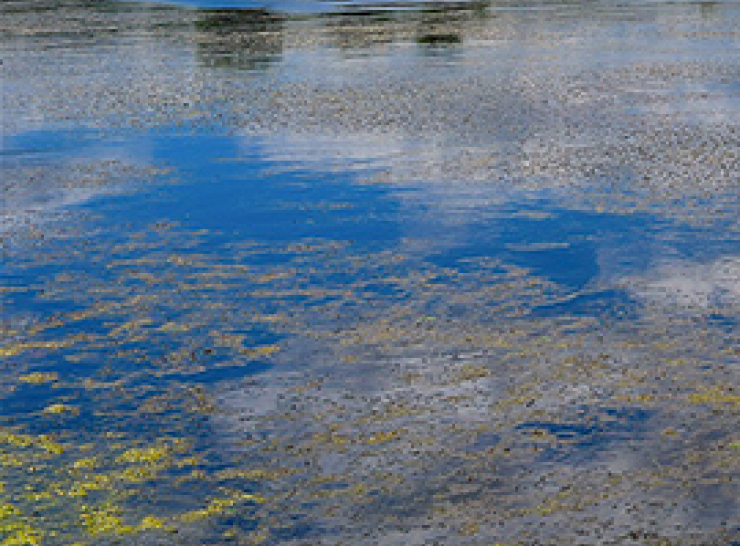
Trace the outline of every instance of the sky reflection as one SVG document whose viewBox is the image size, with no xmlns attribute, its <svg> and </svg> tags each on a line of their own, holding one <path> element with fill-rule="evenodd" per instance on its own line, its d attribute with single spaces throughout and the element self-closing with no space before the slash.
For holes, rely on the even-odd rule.
<svg viewBox="0 0 740 546">
<path fill-rule="evenodd" d="M 739 277 L 737 116 L 738 4 L 479 6 L 463 9 L 292 18 L 266 10 L 216 12 L 149 5 L 71 3 L 64 8 L 15 1 L 3 19 L 4 84 L 2 241 L 6 252 L 0 374 L 0 491 L 11 499 L 0 510 L 11 536 L 59 543 L 372 545 L 607 544 L 728 545 L 737 535 L 737 393 Z"/>
</svg>

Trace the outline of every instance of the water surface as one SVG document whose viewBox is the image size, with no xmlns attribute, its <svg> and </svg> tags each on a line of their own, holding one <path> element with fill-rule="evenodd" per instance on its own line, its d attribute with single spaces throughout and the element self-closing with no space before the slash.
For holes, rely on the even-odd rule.
<svg viewBox="0 0 740 546">
<path fill-rule="evenodd" d="M 241 10 L 145 3 L 4 1 L 0 32 L 3 61 L 2 174 L 3 313 L 0 337 L 0 537 L 4 544 L 81 544 L 726 545 L 738 540 L 738 312 L 740 308 L 740 258 L 738 210 L 738 3 L 506 3 L 384 9 L 251 5 Z"/>
</svg>

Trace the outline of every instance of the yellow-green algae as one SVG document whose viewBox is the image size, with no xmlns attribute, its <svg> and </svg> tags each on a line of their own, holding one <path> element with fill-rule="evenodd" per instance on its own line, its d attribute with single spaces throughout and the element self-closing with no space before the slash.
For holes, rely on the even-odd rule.
<svg viewBox="0 0 740 546">
<path fill-rule="evenodd" d="M 720 432 L 737 412 L 736 394 L 717 385 L 705 364 L 717 355 L 733 357 L 726 340 L 713 334 L 713 325 L 680 320 L 608 326 L 595 317 L 536 317 L 537 306 L 567 301 L 577 295 L 522 268 L 494 260 L 473 260 L 457 268 L 436 266 L 396 252 L 356 257 L 351 246 L 340 242 L 276 249 L 302 265 L 248 266 L 251 253 L 268 251 L 253 244 L 226 252 L 201 252 L 198 235 L 171 229 L 139 233 L 114 249 L 119 261 L 105 263 L 109 279 L 51 279 L 45 286 L 44 298 L 76 303 L 77 308 L 14 332 L 24 350 L 23 376 L 40 377 L 32 370 L 60 358 L 83 365 L 103 362 L 107 365 L 92 377 L 47 377 L 58 387 L 91 396 L 95 405 L 67 393 L 60 399 L 51 392 L 46 414 L 60 427 L 55 436 L 28 434 L 18 427 L 0 430 L 3 488 L 13 501 L 7 540 L 40 540 L 63 544 L 170 530 L 227 515 L 258 523 L 254 531 L 229 531 L 245 541 L 264 542 L 306 518 L 351 516 L 366 510 L 372 526 L 392 525 L 392 514 L 377 509 L 378 499 L 409 499 L 431 522 L 454 521 L 460 537 L 492 537 L 497 520 L 513 522 L 587 512 L 609 502 L 622 502 L 637 487 L 649 497 L 687 489 L 692 483 L 680 477 L 690 471 L 693 480 L 727 488 L 726 476 L 740 464 L 731 440 L 698 456 L 679 419 L 662 425 L 656 441 L 673 442 L 674 460 L 603 476 L 585 468 L 546 478 L 569 487 L 557 493 L 534 489 L 526 495 L 500 488 L 498 467 L 525 468 L 547 451 L 566 452 L 578 442 L 541 426 L 516 429 L 527 422 L 557 423 L 570 420 L 560 404 L 571 396 L 582 404 L 669 411 L 692 423 L 684 408 L 710 412 Z M 379 396 L 333 385 L 330 377 L 307 369 L 305 380 L 283 389 L 284 401 L 256 421 L 274 432 L 265 442 L 242 437 L 236 456 L 225 469 L 209 467 L 209 451 L 197 447 L 188 424 L 202 415 L 238 420 L 239 408 L 217 405 L 197 381 L 198 373 L 212 368 L 249 366 L 256 360 L 277 358 L 292 342 L 253 336 L 251 325 L 320 342 L 352 377 L 352 369 L 381 374 L 390 387 Z M 140 440 L 120 426 L 101 442 L 69 429 L 57 416 L 81 414 L 94 423 L 155 423 L 167 434 Z M 338 473 L 316 469 L 315 461 L 323 457 L 349 458 L 355 464 Z M 175 507 L 164 508 L 155 498 L 160 490 L 196 492 Z M 641 355 L 646 365 L 628 367 L 620 359 L 623 351 Z M 333 267 L 350 271 L 352 281 L 327 282 Z M 89 245 L 79 259 L 105 255 L 108 249 Z M 428 475 L 422 503 L 416 495 L 418 474 Z M 441 355 L 425 361 L 406 356 L 420 350 Z M 475 449 L 477 438 L 500 435 L 492 445 Z M 168 254 L 173 239 L 193 253 Z M 240 289 L 221 296 L 211 281 Z M 351 306 L 364 305 L 364 319 L 352 320 Z M 380 284 L 394 288 L 391 299 L 372 288 Z M 168 380 L 165 388 L 149 385 L 151 376 Z M 134 279 L 162 279 L 131 285 L 131 267 L 137 267 Z M 463 304 L 467 316 L 458 317 L 448 309 Z M 152 497 L 151 514 L 137 499 Z M 656 381 L 656 372 L 667 369 L 672 373 Z M 98 329 L 80 332 L 93 319 Z M 417 455 L 394 459 L 392 453 Z M 395 357 L 406 364 L 389 366 Z M 372 461 L 388 464 L 381 471 Z M 492 502 L 497 513 L 485 512 Z"/>
<path fill-rule="evenodd" d="M 147 483 L 162 477 L 167 470 L 174 468 L 186 468 L 199 463 L 189 455 L 186 443 L 178 439 L 166 439 L 153 446 L 107 451 L 98 449 L 95 457 L 69 459 L 45 437 L 35 437 L 4 433 L 3 440 L 16 448 L 41 447 L 47 450 L 45 457 L 27 457 L 20 459 L 26 473 L 50 456 L 55 457 L 60 463 L 46 466 L 38 478 L 14 483 L 12 488 L 26 491 L 16 504 L 5 503 L 0 506 L 0 530 L 3 534 L 3 545 L 47 543 L 42 541 L 55 541 L 64 536 L 76 536 L 81 531 L 92 537 L 125 535 L 147 531 L 175 529 L 179 522 L 192 522 L 222 515 L 237 506 L 246 502 L 256 503 L 262 501 L 259 495 L 237 491 L 224 491 L 209 501 L 205 507 L 167 514 L 136 516 L 130 507 L 120 505 L 128 499 L 136 500 L 145 491 L 137 489 L 136 485 Z M 15 481 L 15 475 L 3 471 L 2 475 Z M 87 451 L 83 446 L 77 446 L 77 451 Z M 76 517 L 79 525 L 69 524 Z M 24 513 L 34 513 L 33 517 L 24 516 Z"/>
<path fill-rule="evenodd" d="M 58 374 L 51 372 L 46 373 L 38 372 L 33 373 L 25 375 L 19 377 L 19 381 L 24 383 L 41 384 L 46 383 L 53 382 L 58 380 Z M 5 356 L 11 356 L 21 351 L 19 350 L 10 354 L 5 353 Z"/>
</svg>

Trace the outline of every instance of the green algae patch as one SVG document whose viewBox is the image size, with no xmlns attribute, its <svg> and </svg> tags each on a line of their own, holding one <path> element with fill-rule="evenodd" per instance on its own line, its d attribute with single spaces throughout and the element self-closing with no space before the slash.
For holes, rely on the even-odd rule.
<svg viewBox="0 0 740 546">
<path fill-rule="evenodd" d="M 80 412 L 77 407 L 65 404 L 59 403 L 55 403 L 57 404 L 52 404 L 44 408 L 43 412 L 49 414 L 66 415 L 74 415 Z"/>
<path fill-rule="evenodd" d="M 124 525 L 121 518 L 122 509 L 114 506 L 106 505 L 97 508 L 91 509 L 82 508 L 87 511 L 80 515 L 82 523 L 88 533 L 94 537 L 103 534 L 124 534 L 134 532 L 135 528 L 131 526 Z"/>
<path fill-rule="evenodd" d="M 141 531 L 152 530 L 160 530 L 167 529 L 167 525 L 166 521 L 161 518 L 153 516 L 145 516 L 141 521 L 136 528 Z"/>
<path fill-rule="evenodd" d="M 729 406 L 735 408 L 740 408 L 740 395 L 736 394 L 730 389 L 718 387 L 715 387 L 691 394 L 688 400 L 693 404 L 706 404 L 720 407 Z"/>
<path fill-rule="evenodd" d="M 4 503 L 0 505 L 0 537 L 5 536 L 0 543 L 3 546 L 36 546 L 41 544 L 42 534 L 31 526 L 18 508 L 9 503 Z"/>
<path fill-rule="evenodd" d="M 18 379 L 21 383 L 37 384 L 51 383 L 59 380 L 58 373 L 52 372 L 43 373 L 41 372 L 36 372 L 34 373 L 20 376 Z"/>
<path fill-rule="evenodd" d="M 7 531 L 9 534 L 0 544 L 3 546 L 41 546 L 43 535 L 29 525 L 22 523 L 8 527 Z"/>
<path fill-rule="evenodd" d="M 231 513 L 237 505 L 248 502 L 256 503 L 260 503 L 264 502 L 264 498 L 259 495 L 243 493 L 234 493 L 231 496 L 212 500 L 205 508 L 194 510 L 183 514 L 178 518 L 182 521 L 190 523 Z"/>
<path fill-rule="evenodd" d="M 148 464 L 155 463 L 167 457 L 169 453 L 168 447 L 150 447 L 148 448 L 135 448 L 128 450 L 120 455 L 116 459 L 117 462 L 132 463 L 144 463 Z"/>
<path fill-rule="evenodd" d="M 81 539 L 80 532 L 96 540 L 106 537 L 120 537 L 145 532 L 170 532 L 183 523 L 191 523 L 217 517 L 231 512 L 240 503 L 257 503 L 262 501 L 261 495 L 235 491 L 209 501 L 204 508 L 172 510 L 168 513 L 142 514 L 137 501 L 141 496 L 154 493 L 154 484 L 177 483 L 179 470 L 199 463 L 193 455 L 188 444 L 179 439 L 163 439 L 149 446 L 133 447 L 119 451 L 123 444 L 119 441 L 97 448 L 94 457 L 78 457 L 90 448 L 82 444 L 70 445 L 67 452 L 49 448 L 49 438 L 5 432 L 3 438 L 7 446 L 24 451 L 39 447 L 61 459 L 53 465 L 38 466 L 41 460 L 20 452 L 19 467 L 32 473 L 28 483 L 13 481 L 12 488 L 21 487 L 25 492 L 16 504 L 5 503 L 0 508 L 0 529 L 7 535 L 1 545 L 41 544 L 41 537 L 47 537 L 54 543 L 67 538 L 67 542 Z M 201 471 L 195 476 L 204 497 L 215 477 Z M 234 473 L 230 479 L 247 476 L 254 480 L 264 474 L 244 470 L 242 474 Z M 44 517 L 25 518 L 23 512 L 38 514 Z M 79 525 L 69 525 L 69 521 L 77 521 Z M 68 452 L 74 456 L 67 462 Z M 37 520 L 38 528 L 32 524 Z"/>
<path fill-rule="evenodd" d="M 97 537 L 106 535 L 117 536 L 128 535 L 148 531 L 169 531 L 175 529 L 165 519 L 155 516 L 145 516 L 136 524 L 125 524 L 123 518 L 125 511 L 120 507 L 106 504 L 96 508 L 83 508 L 83 512 L 80 517 L 82 525 L 90 536 Z"/>
<path fill-rule="evenodd" d="M 61 455 L 64 451 L 63 446 L 53 440 L 47 435 L 37 435 L 17 434 L 0 429 L 0 444 L 4 443 L 17 448 L 35 447 L 41 449 L 50 454 L 55 455 Z"/>
</svg>

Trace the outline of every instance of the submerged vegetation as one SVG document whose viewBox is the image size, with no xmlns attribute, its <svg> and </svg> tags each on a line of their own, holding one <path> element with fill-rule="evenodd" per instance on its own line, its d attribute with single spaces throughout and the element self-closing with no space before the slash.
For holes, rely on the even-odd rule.
<svg viewBox="0 0 740 546">
<path fill-rule="evenodd" d="M 715 45 L 738 38 L 737 7 L 656 6 L 648 8 L 553 7 L 549 18 L 534 10 L 473 9 L 289 17 L 262 12 L 66 2 L 53 20 L 47 2 L 12 1 L 4 4 L 1 44 L 10 55 L 4 128 L 9 136 L 4 175 L 2 318 L 0 330 L 0 545 L 101 546 L 117 544 L 456 545 L 574 545 L 724 546 L 738 540 L 739 395 L 737 123 L 733 78 L 739 65 Z M 695 43 L 718 51 L 711 61 L 664 52 Z M 626 24 L 637 43 L 622 39 Z"/>
<path fill-rule="evenodd" d="M 35 284 L 33 291 L 63 311 L 9 328 L 4 349 L 26 389 L 43 389 L 44 409 L 1 434 L 3 492 L 14 502 L 3 505 L 5 545 L 25 539 L 64 544 L 63 537 L 97 544 L 117 536 L 172 532 L 208 519 L 231 520 L 233 540 L 274 540 L 307 524 L 347 517 L 359 526 L 344 531 L 365 534 L 426 521 L 431 530 L 452 524 L 458 536 L 511 537 L 494 529 L 504 521 L 510 530 L 536 517 L 542 530 L 568 512 L 598 517 L 606 503 L 621 503 L 639 493 L 653 510 L 690 511 L 692 505 L 654 500 L 696 496 L 695 483 L 714 484 L 712 495 L 732 499 L 732 475 L 740 463 L 734 429 L 740 402 L 724 379 L 732 377 L 731 369 L 707 368 L 706 362 L 736 362 L 736 339 L 709 322 L 698 326 L 689 315 L 684 331 L 679 320 L 618 323 L 564 314 L 549 318 L 537 311 L 584 295 L 549 282 L 520 267 L 493 260 L 467 260 L 454 267 L 440 267 L 403 253 L 354 254 L 353 245 L 340 241 L 312 241 L 279 249 L 254 243 L 219 249 L 206 233 L 188 233 L 170 222 L 167 228 L 145 229 L 112 246 L 86 244 L 79 260 L 103 264 L 96 269 L 71 259 L 62 274 Z M 254 376 L 214 399 L 199 376 L 219 369 L 250 368 L 264 359 L 275 359 L 273 378 Z M 318 362 L 292 371 L 290 354 L 312 351 L 299 340 L 312 338 L 323 354 Z M 229 431 L 215 448 L 198 438 L 204 424 Z M 54 416 L 52 436 L 23 432 Z M 557 468 L 559 476 L 551 475 L 553 463 L 584 457 L 591 463 Z M 44 266 L 43 251 L 21 265 L 29 270 Z M 267 253 L 284 257 L 279 265 L 266 266 L 259 257 Z M 534 488 L 539 479 L 563 483 L 554 490 Z M 670 543 L 691 543 L 680 530 Z M 68 372 L 35 372 L 37 364 Z M 628 453 L 640 462 L 615 462 Z M 167 509 L 156 496 L 168 494 Z M 397 522 L 399 510 L 414 509 Z M 191 250 L 170 255 L 172 247 Z M 110 252 L 116 259 L 97 260 Z"/>
</svg>

